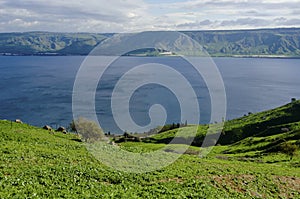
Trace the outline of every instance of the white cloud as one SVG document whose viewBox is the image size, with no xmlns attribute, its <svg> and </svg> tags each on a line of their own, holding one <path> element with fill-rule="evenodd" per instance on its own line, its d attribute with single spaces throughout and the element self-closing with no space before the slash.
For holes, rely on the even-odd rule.
<svg viewBox="0 0 300 199">
<path fill-rule="evenodd" d="M 250 28 L 273 27 L 285 27 L 300 26 L 299 22 L 300 14 L 300 0 L 204 0 L 168 1 L 168 3 L 155 3 L 149 0 L 115 0 L 111 1 L 101 0 L 79 0 L 75 1 L 71 0 L 67 0 L 63 1 L 59 0 L 0 0 L 0 32 L 19 31 L 31 31 L 35 30 L 50 31 L 85 32 L 121 32 L 132 31 L 155 30 L 222 29 Z"/>
<path fill-rule="evenodd" d="M 96 0 L 82 1 L 64 0 L 66 1 L 56 0 L 49 1 L 43 0 L 16 0 L 12 1 L 8 0 L 2 0 L 1 3 L 0 16 L 1 14 L 0 22 L 3 24 L 0 30 L 5 31 L 17 31 L 19 27 L 21 31 L 37 30 L 64 31 L 73 31 L 108 32 L 125 31 L 128 24 L 144 16 L 144 3 L 140 0 L 132 0 L 128 1 L 122 0 L 115 0 L 108 3 L 106 0 Z M 20 18 L 25 22 L 32 25 L 26 29 L 21 24 L 13 26 L 12 21 Z M 41 23 L 33 23 L 38 21 Z"/>
<path fill-rule="evenodd" d="M 204 29 L 233 29 L 260 28 L 283 27 L 299 27 L 300 25 L 297 18 L 300 18 L 300 0 L 292 0 L 290 1 L 284 0 L 213 0 L 193 0 L 178 3 L 166 4 L 162 4 L 158 6 L 153 5 L 169 12 L 171 7 L 178 16 L 174 18 L 180 18 L 180 21 L 186 21 L 176 24 L 177 29 L 191 30 Z M 188 17 L 183 14 L 187 10 L 195 14 L 194 18 L 190 16 Z M 276 21 L 275 19 L 280 17 L 285 19 L 285 21 Z"/>
</svg>

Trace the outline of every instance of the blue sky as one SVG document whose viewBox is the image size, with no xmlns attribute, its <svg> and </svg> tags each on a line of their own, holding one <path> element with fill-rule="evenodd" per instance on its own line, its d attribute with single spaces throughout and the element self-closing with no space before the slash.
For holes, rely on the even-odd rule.
<svg viewBox="0 0 300 199">
<path fill-rule="evenodd" d="M 300 27 L 300 0 L 203 0 L 168 0 L 164 1 L 154 0 L 77 0 L 78 1 L 70 0 L 0 0 L 0 32 L 48 31 L 67 32 L 136 32 L 150 30 L 198 30 L 243 29 L 264 28 L 287 27 Z"/>
</svg>

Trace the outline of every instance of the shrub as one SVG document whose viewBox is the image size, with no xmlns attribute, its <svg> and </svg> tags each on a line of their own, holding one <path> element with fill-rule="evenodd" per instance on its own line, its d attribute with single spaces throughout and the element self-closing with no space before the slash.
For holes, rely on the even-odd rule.
<svg viewBox="0 0 300 199">
<path fill-rule="evenodd" d="M 76 132 L 77 133 L 75 122 L 73 119 L 72 121 L 69 125 L 68 129 L 73 132 Z"/>
<path fill-rule="evenodd" d="M 298 150 L 299 149 L 297 145 L 287 142 L 286 142 L 282 144 L 280 148 L 282 153 L 286 154 L 286 155 L 290 156 L 291 161 L 293 157 L 297 152 Z"/>
<path fill-rule="evenodd" d="M 99 140 L 104 140 L 105 137 L 103 131 L 95 121 L 92 121 L 81 117 L 74 121 L 75 130 L 80 136 L 83 141 L 91 143 L 92 142 L 101 141 Z"/>
</svg>

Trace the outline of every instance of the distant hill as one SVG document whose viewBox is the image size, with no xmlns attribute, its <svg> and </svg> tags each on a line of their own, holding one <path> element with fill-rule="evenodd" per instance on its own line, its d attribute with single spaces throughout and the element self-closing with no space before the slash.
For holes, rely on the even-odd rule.
<svg viewBox="0 0 300 199">
<path fill-rule="evenodd" d="M 218 56 L 291 56 L 300 57 L 300 28 L 291 28 L 289 29 L 271 29 L 249 30 L 223 31 L 197 31 L 183 32 L 188 35 L 200 43 L 211 55 Z"/>
<path fill-rule="evenodd" d="M 20 55 L 37 55 L 41 54 L 48 55 L 86 55 L 96 46 L 102 41 L 107 38 L 111 34 L 104 34 L 82 33 L 60 33 L 38 32 L 28 32 L 26 33 L 4 33 L 0 34 L 0 53 L 7 55 L 15 54 Z"/>
<path fill-rule="evenodd" d="M 207 51 L 211 56 L 232 56 L 267 57 L 271 56 L 278 57 L 300 57 L 300 28 L 284 28 L 282 29 L 269 29 L 247 30 L 235 30 L 213 31 L 183 31 L 182 33 L 186 34 L 200 43 Z M 0 54 L 7 55 L 87 55 L 91 50 L 105 39 L 113 35 L 114 34 L 81 33 L 62 33 L 40 32 L 27 32 L 23 33 L 0 33 Z"/>
</svg>

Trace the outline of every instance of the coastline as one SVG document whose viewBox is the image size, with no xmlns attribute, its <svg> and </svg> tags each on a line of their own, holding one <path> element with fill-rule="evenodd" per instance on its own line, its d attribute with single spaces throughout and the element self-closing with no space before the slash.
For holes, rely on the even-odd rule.
<svg viewBox="0 0 300 199">
<path fill-rule="evenodd" d="M 277 55 L 229 55 L 223 54 L 225 55 L 220 55 L 210 54 L 210 57 L 215 58 L 259 58 L 278 59 L 300 59 L 300 55 L 298 56 Z M 20 54 L 10 53 L 0 53 L 0 57 L 15 57 L 19 56 L 30 57 L 28 56 L 37 57 L 58 57 L 77 56 L 83 57 L 85 56 L 89 56 L 89 54 L 69 54 L 49 53 L 44 53 L 28 54 L 24 53 Z M 176 55 L 161 55 L 157 56 L 141 55 L 125 55 L 123 56 L 130 57 L 176 57 Z"/>
</svg>

